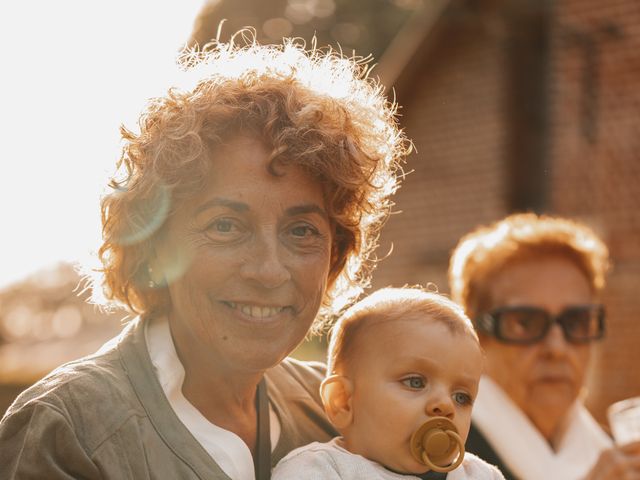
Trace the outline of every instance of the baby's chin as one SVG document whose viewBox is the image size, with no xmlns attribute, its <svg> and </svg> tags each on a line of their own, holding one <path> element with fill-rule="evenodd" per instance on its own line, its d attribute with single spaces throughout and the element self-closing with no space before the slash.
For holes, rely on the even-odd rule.
<svg viewBox="0 0 640 480">
<path fill-rule="evenodd" d="M 422 463 L 414 459 L 412 455 L 409 455 L 409 458 L 405 459 L 402 463 L 398 462 L 386 462 L 377 461 L 387 469 L 399 474 L 410 475 L 421 475 L 430 471 L 430 468 Z M 451 458 L 441 466 L 451 465 L 457 459 L 457 454 L 452 454 Z"/>
<path fill-rule="evenodd" d="M 429 471 L 429 468 L 425 465 L 421 463 L 410 457 L 401 462 L 389 462 L 377 461 L 387 469 L 391 471 L 399 474 L 408 475 L 421 475 Z"/>
</svg>

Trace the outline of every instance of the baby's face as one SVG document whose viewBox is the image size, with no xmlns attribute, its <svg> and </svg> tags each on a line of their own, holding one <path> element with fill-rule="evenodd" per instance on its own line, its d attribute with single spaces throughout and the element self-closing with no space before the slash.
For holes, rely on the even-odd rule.
<svg viewBox="0 0 640 480">
<path fill-rule="evenodd" d="M 455 425 L 462 439 L 466 441 L 470 425 L 472 404 L 477 394 L 478 384 L 482 369 L 482 354 L 476 341 L 466 333 L 452 333 L 446 325 L 418 314 L 401 319 L 379 323 L 359 333 L 347 375 L 353 383 L 353 423 L 343 434 L 346 449 L 379 463 L 392 470 L 403 473 L 423 473 L 429 468 L 412 458 L 409 445 L 413 432 L 428 419 L 438 416 L 448 417 Z"/>
</svg>

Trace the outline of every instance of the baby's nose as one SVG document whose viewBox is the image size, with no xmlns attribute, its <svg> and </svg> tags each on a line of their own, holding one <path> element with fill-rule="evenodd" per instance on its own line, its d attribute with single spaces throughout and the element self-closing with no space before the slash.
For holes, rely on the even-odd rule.
<svg viewBox="0 0 640 480">
<path fill-rule="evenodd" d="M 455 411 L 452 400 L 449 396 L 439 395 L 439 396 L 432 398 L 428 401 L 426 409 L 426 413 L 431 417 L 439 416 L 448 418 L 452 419 Z"/>
</svg>

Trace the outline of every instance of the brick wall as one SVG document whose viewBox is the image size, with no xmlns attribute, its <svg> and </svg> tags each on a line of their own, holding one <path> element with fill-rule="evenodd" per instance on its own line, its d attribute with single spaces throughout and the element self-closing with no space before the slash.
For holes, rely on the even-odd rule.
<svg viewBox="0 0 640 480">
<path fill-rule="evenodd" d="M 640 311 L 640 198 L 640 2 L 619 0 L 604 3 L 592 0 L 563 0 L 556 5 L 552 38 L 551 75 L 552 95 L 549 208 L 558 214 L 582 218 L 598 229 L 610 247 L 613 261 L 613 266 L 605 299 L 609 315 L 609 333 L 594 362 L 592 391 L 588 399 L 591 407 L 603 420 L 605 407 L 612 402 L 629 396 L 640 395 L 640 377 L 634 370 L 640 363 L 640 350 L 637 346 L 640 334 L 637 317 Z"/>
<path fill-rule="evenodd" d="M 446 270 L 450 251 L 459 237 L 480 222 L 488 222 L 506 213 L 505 206 L 506 185 L 503 152 L 505 148 L 504 107 L 504 40 L 491 15 L 485 15 L 483 22 L 464 13 L 454 11 L 448 15 L 447 27 L 437 35 L 435 52 L 408 84 L 398 94 L 398 101 L 402 106 L 402 124 L 418 150 L 409 157 L 406 167 L 408 174 L 396 198 L 396 209 L 400 213 L 391 217 L 383 231 L 378 254 L 381 258 L 393 247 L 393 252 L 380 263 L 374 277 L 374 286 L 435 283 L 440 291 L 447 291 Z"/>
</svg>

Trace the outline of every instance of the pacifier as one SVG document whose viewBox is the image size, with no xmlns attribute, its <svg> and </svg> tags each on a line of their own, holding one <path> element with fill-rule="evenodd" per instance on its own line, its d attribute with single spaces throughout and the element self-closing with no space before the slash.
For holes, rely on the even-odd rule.
<svg viewBox="0 0 640 480">
<path fill-rule="evenodd" d="M 463 442 L 459 435 L 455 426 L 447 417 L 433 417 L 420 426 L 413 434 L 410 441 L 410 449 L 413 456 L 417 461 L 427 466 L 432 470 L 438 472 L 447 472 L 456 468 L 462 463 L 465 451 Z M 459 451 L 457 457 L 453 463 L 447 464 L 452 455 L 455 451 Z"/>
</svg>

